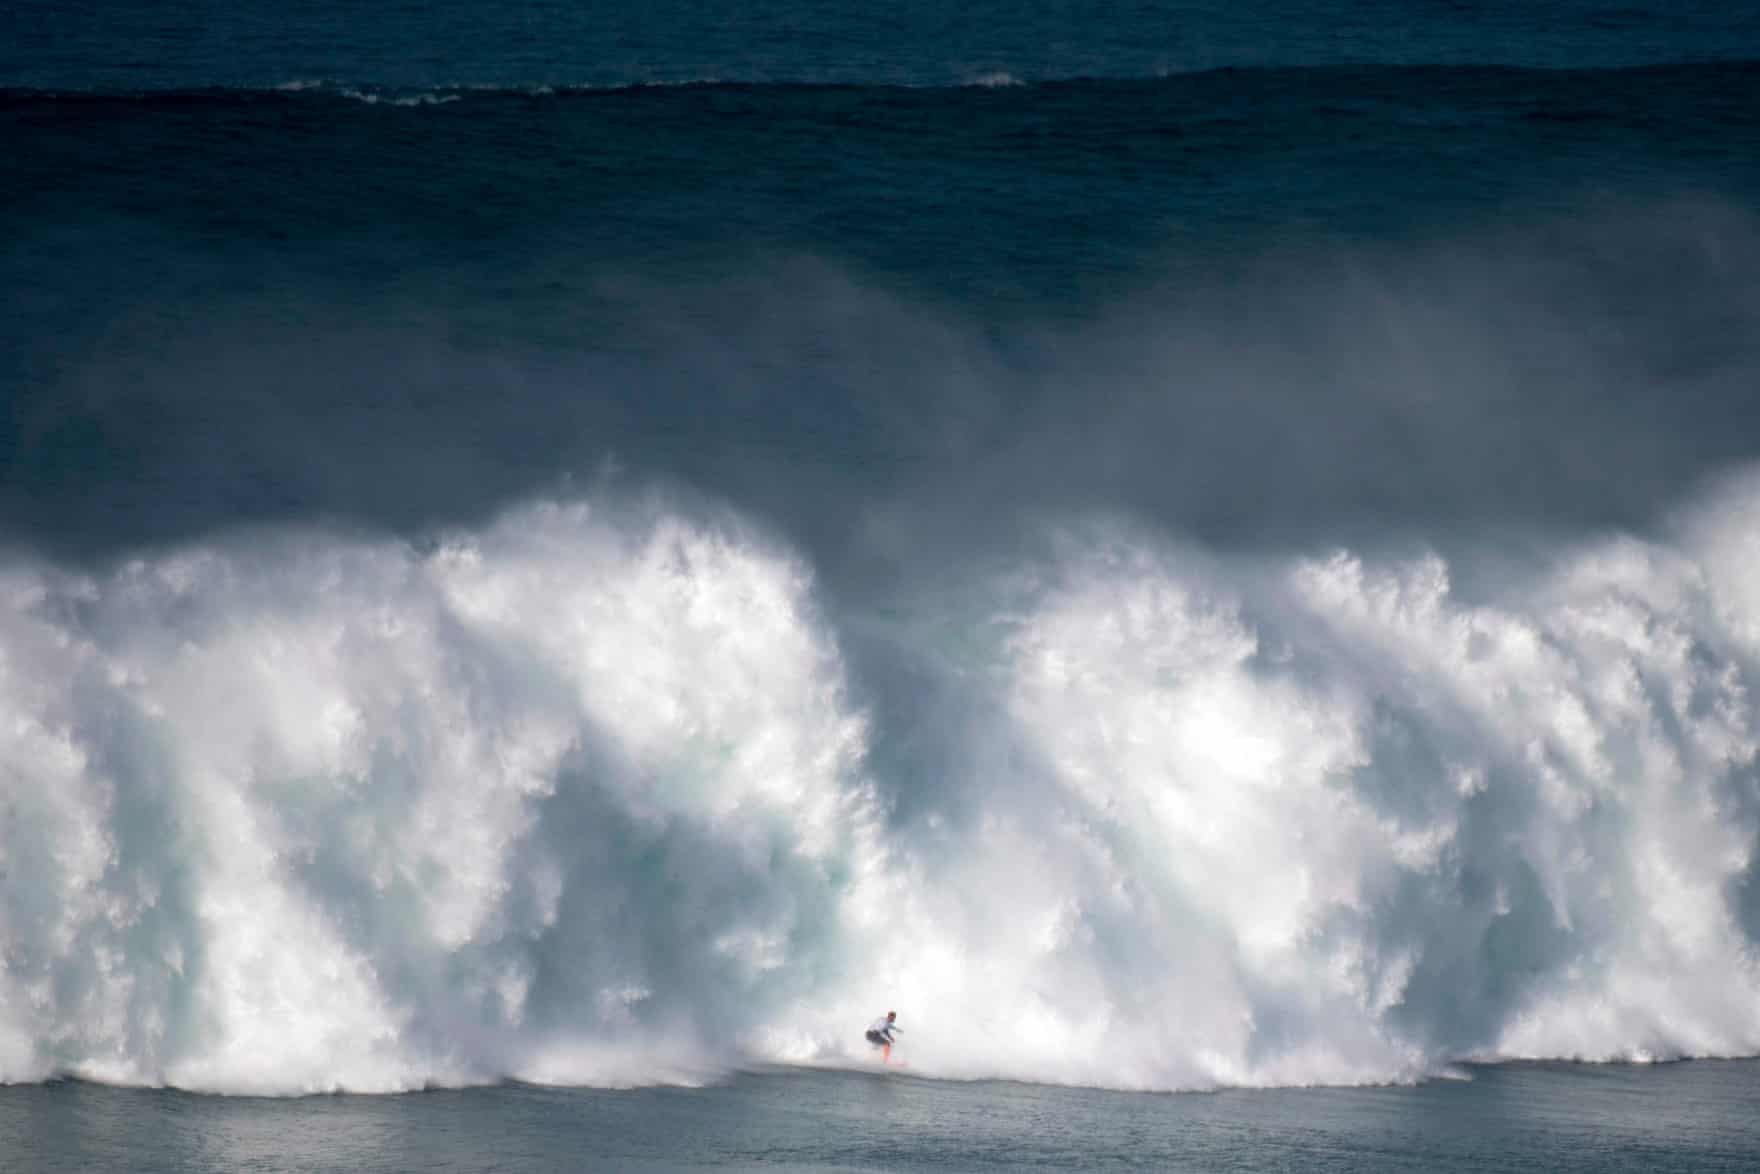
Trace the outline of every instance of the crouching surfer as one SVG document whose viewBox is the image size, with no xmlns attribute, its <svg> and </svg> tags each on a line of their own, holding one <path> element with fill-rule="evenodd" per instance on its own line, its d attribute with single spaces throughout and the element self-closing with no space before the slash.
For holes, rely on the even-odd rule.
<svg viewBox="0 0 1760 1174">
<path fill-rule="evenodd" d="M 874 1021 L 866 1031 L 865 1038 L 871 1044 L 882 1048 L 882 1063 L 889 1062 L 891 1048 L 896 1034 L 901 1033 L 902 1029 L 896 1026 L 896 1012 L 888 1011 L 884 1017 Z"/>
</svg>

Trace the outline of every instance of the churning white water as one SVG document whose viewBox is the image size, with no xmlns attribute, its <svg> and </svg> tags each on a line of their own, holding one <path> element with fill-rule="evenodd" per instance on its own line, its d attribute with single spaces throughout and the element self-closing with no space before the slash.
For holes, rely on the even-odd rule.
<svg viewBox="0 0 1760 1174">
<path fill-rule="evenodd" d="M 705 1079 L 744 1063 L 863 1063 L 862 1026 L 895 1007 L 914 1072 L 1154 1088 L 1411 1079 L 1469 1057 L 1637 1058 L 1760 1053 L 1760 892 L 1752 886 L 1760 814 L 1754 690 L 1760 663 L 1760 481 L 1712 491 L 1656 538 L 1590 537 L 1462 599 L 1443 558 L 1309 550 L 1274 559 L 1198 552 L 1118 522 L 1070 522 L 1032 553 L 885 616 L 839 614 L 802 557 L 754 526 L 657 499 L 536 502 L 431 547 L 310 528 L 221 536 L 88 574 L 11 556 L 0 577 L 0 1081 L 65 1075 L 233 1092 L 396 1089 L 507 1078 L 603 1085 Z M 876 647 L 909 669 L 917 707 L 877 705 L 864 658 Z"/>
</svg>

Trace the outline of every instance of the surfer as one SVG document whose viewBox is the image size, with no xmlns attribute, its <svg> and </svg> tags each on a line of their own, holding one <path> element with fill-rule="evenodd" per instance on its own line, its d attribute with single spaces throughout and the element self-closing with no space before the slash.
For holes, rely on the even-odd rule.
<svg viewBox="0 0 1760 1174">
<path fill-rule="evenodd" d="M 896 1012 L 888 1011 L 884 1017 L 874 1021 L 866 1031 L 865 1038 L 871 1044 L 882 1048 L 882 1062 L 889 1062 L 890 1050 L 895 1035 L 903 1030 L 895 1025 Z"/>
</svg>

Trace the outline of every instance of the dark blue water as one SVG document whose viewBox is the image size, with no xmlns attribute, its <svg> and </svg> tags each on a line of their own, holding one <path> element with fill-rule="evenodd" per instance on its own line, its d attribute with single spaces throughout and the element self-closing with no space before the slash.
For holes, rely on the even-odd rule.
<svg viewBox="0 0 1760 1174">
<path fill-rule="evenodd" d="M 104 1168 L 142 1171 L 505 1171 L 742 1169 L 795 1170 L 1153 1169 L 1187 1171 L 1514 1171 L 1745 1171 L 1760 1151 L 1760 1080 L 1752 1063 L 1703 1062 L 1655 1068 L 1525 1065 L 1471 1069 L 1469 1078 L 1411 1087 L 1144 1095 L 1001 1083 L 963 1084 L 848 1074 L 750 1075 L 710 1088 L 603 1091 L 509 1087 L 388 1097 L 261 1100 L 63 1084 L 0 1089 L 0 1139 L 10 1168 L 35 1174 Z"/>
<path fill-rule="evenodd" d="M 0 102 L 10 154 L 0 375 L 12 407 L 0 445 L 6 530 L 74 551 L 186 534 L 230 521 L 325 513 L 408 528 L 481 512 L 614 454 L 769 514 L 815 544 L 843 529 L 805 502 L 980 497 L 987 515 L 1077 501 L 1139 508 L 1209 538 L 1421 518 L 1634 523 L 1707 470 L 1746 456 L 1753 352 L 1757 67 L 1740 63 L 1566 72 L 1435 66 L 1286 69 L 999 89 L 723 85 L 550 93 L 447 91 L 370 104 L 331 89 L 55 96 L 14 90 Z M 1221 483 L 1244 460 L 1278 471 L 1279 489 L 1255 502 Z M 1362 453 L 1343 465 L 1314 441 L 1343 429 Z M 1074 410 L 1097 436 L 1087 452 L 1064 445 Z M 1434 413 L 1376 388 L 1428 386 Z"/>
<path fill-rule="evenodd" d="M 719 5 L 303 6 L 22 3 L 0 57 L 0 134 L 7 145 L 0 334 L 0 530 L 78 556 L 242 522 L 326 515 L 411 531 L 490 511 L 611 459 L 757 511 L 859 578 L 888 574 L 845 540 L 850 502 L 920 514 L 969 500 L 986 525 L 1069 505 L 1138 511 L 1211 542 L 1447 527 L 1638 525 L 1705 475 L 1752 456 L 1755 199 L 1760 190 L 1760 17 L 1742 4 L 1376 3 L 1348 9 L 1261 1 L 1239 4 Z M 1244 462 L 1277 473 L 1267 493 L 1224 485 Z M 1333 460 L 1334 434 L 1351 437 L 1352 459 Z"/>
<path fill-rule="evenodd" d="M 198 1 L 86 3 L 14 0 L 15 34 L 0 52 L 0 77 L 12 84 L 51 88 L 168 88 L 266 86 L 303 78 L 390 85 L 610 85 L 708 81 L 944 85 L 994 78 L 1138 77 L 1225 67 L 1354 64 L 1494 64 L 1574 68 L 1760 57 L 1760 21 L 1750 6 L 1707 0 L 1608 2 L 1560 0 L 1541 9 L 1517 0 L 1371 0 L 1341 8 L 1307 0 L 1102 0 L 1089 4 L 985 0 L 956 6 L 916 0 L 884 5 L 768 0 L 732 7 L 703 0 L 664 0 L 642 5 L 578 4 L 555 0 L 496 6 L 450 1 L 428 5 L 360 6 L 326 0 L 286 8 Z"/>
<path fill-rule="evenodd" d="M 1742 1170 L 1760 1155 L 1753 1061 L 1621 1062 L 1760 1054 L 1760 601 L 1752 592 L 1760 485 L 1760 8 L 1738 3 L 1179 3 L 79 4 L 11 0 L 0 8 L 0 1073 L 0 1156 L 6 1169 L 983 1168 Z M 910 1076 L 872 1076 L 856 1029 L 894 1004 L 910 1028 Z"/>
</svg>

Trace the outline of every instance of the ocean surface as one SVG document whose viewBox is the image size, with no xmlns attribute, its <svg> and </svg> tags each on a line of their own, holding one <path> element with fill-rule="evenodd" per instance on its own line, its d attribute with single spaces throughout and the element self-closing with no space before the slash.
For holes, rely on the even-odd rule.
<svg viewBox="0 0 1760 1174">
<path fill-rule="evenodd" d="M 1760 8 L 1727 2 L 917 3 L 266 5 L 8 2 L 0 67 L 0 1165 L 33 1169 L 1156 1166 L 1199 1169 L 1738 1169 L 1755 1163 L 1760 1005 Z M 877 1075 L 861 1027 L 897 1008 L 908 1070 Z"/>
<path fill-rule="evenodd" d="M 1241 1090 L 1183 1095 L 1124 1093 L 1018 1083 L 929 1081 L 893 1074 L 776 1072 L 736 1076 L 711 1088 L 567 1089 L 512 1086 L 379 1097 L 237 1098 L 70 1083 L 0 1088 L 0 1145 L 10 1168 L 56 1174 L 115 1168 L 151 1174 L 251 1171 L 507 1171 L 511 1174 L 583 1170 L 962 1170 L 1373 1171 L 1744 1172 L 1760 1150 L 1760 1064 L 1716 1061 L 1660 1066 L 1517 1065 L 1463 1070 L 1453 1078 L 1415 1087 Z"/>
</svg>

